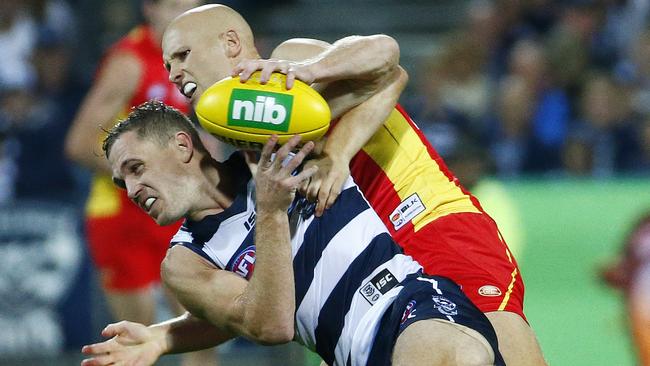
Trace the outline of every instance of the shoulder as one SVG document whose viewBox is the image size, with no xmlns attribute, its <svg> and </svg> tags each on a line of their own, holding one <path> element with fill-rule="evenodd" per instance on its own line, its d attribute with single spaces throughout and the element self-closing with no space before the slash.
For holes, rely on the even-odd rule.
<svg viewBox="0 0 650 366">
<path fill-rule="evenodd" d="M 273 51 L 271 57 L 272 58 L 288 60 L 302 60 L 313 57 L 327 49 L 331 45 L 327 42 L 315 39 L 303 38 L 293 38 L 280 43 Z"/>
<path fill-rule="evenodd" d="M 206 270 L 216 270 L 217 268 L 199 255 L 182 245 L 175 245 L 169 249 L 161 265 L 161 276 L 166 285 L 172 288 L 179 287 L 175 284 L 183 283 L 185 279 L 189 279 L 194 278 Z"/>
</svg>

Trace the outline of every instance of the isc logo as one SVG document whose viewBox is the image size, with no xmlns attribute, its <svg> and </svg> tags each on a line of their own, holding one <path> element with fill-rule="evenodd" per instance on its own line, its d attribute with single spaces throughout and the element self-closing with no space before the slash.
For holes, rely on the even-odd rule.
<svg viewBox="0 0 650 366">
<path fill-rule="evenodd" d="M 271 130 L 287 132 L 289 127 L 293 102 L 293 95 L 244 89 L 233 89 L 230 100 L 228 116 L 228 125 L 267 129 Z"/>
</svg>

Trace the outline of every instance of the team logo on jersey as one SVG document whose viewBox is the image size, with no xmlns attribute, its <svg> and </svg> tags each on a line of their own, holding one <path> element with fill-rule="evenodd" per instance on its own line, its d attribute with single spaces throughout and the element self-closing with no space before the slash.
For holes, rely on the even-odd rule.
<svg viewBox="0 0 650 366">
<path fill-rule="evenodd" d="M 255 263 L 255 245 L 251 245 L 242 251 L 233 262 L 231 270 L 235 273 L 248 280 L 249 280 L 252 275 L 254 269 Z"/>
<path fill-rule="evenodd" d="M 398 230 L 408 223 L 415 217 L 419 214 L 425 211 L 426 207 L 425 206 L 417 194 L 416 192 L 401 202 L 389 216 L 389 218 L 394 227 L 394 230 Z"/>
<path fill-rule="evenodd" d="M 291 118 L 293 99 L 293 95 L 254 90 L 240 89 L 233 89 L 230 100 L 228 116 L 228 125 L 256 128 L 286 132 L 288 131 Z"/>
<path fill-rule="evenodd" d="M 435 295 L 431 297 L 435 304 L 434 307 L 441 313 L 445 315 L 452 316 L 457 315 L 458 313 L 456 304 L 445 297 Z"/>
<path fill-rule="evenodd" d="M 490 285 L 485 285 L 481 287 L 478 290 L 479 295 L 489 297 L 493 297 L 500 296 L 502 293 L 500 289 L 496 286 Z"/>
<path fill-rule="evenodd" d="M 400 325 L 405 323 L 408 319 L 411 319 L 416 317 L 415 313 L 417 309 L 415 308 L 416 304 L 416 300 L 411 300 L 407 305 L 400 322 Z"/>
<path fill-rule="evenodd" d="M 363 285 L 359 291 L 372 306 L 380 297 L 398 284 L 399 282 L 394 276 L 388 269 L 384 269 L 381 271 L 370 280 Z"/>
</svg>

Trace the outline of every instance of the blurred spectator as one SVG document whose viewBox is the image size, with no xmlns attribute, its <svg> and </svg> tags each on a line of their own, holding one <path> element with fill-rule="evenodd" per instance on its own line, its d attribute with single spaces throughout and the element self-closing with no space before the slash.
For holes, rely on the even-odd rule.
<svg viewBox="0 0 650 366">
<path fill-rule="evenodd" d="M 528 146 L 532 114 L 534 103 L 534 93 L 526 82 L 521 77 L 511 76 L 501 81 L 497 92 L 496 111 L 496 117 L 499 122 L 499 130 L 491 148 L 495 162 L 497 175 L 504 177 L 517 177 L 522 173 L 528 154 Z"/>
<path fill-rule="evenodd" d="M 643 114 L 650 114 L 650 31 L 645 31 L 635 40 L 634 47 L 630 53 L 630 57 L 621 62 L 616 69 L 616 74 L 617 78 L 628 85 L 631 91 L 631 103 L 635 112 Z"/>
<path fill-rule="evenodd" d="M 35 23 L 28 13 L 25 3 L 18 1 L 4 0 L 0 2 L 0 48 L 3 53 L 3 66 L 0 70 L 0 89 L 15 88 L 19 88 L 28 86 L 34 82 L 35 76 L 29 60 L 37 38 L 37 28 Z"/>
<path fill-rule="evenodd" d="M 591 158 L 583 158 L 583 164 L 577 164 L 577 161 L 566 161 L 569 156 L 565 157 L 565 163 L 570 164 L 565 168 L 570 168 L 569 172 L 584 174 L 586 169 L 592 176 L 603 177 L 609 177 L 618 172 L 629 171 L 638 159 L 640 150 L 637 135 L 637 125 L 634 120 L 625 90 L 609 76 L 605 74 L 593 74 L 586 83 L 580 102 L 580 117 L 572 129 L 571 136 L 565 148 L 565 154 L 571 155 L 571 159 L 579 158 L 577 151 L 584 150 L 580 155 Z M 585 167 L 584 163 L 590 163 L 592 167 Z"/>
<path fill-rule="evenodd" d="M 449 38 L 439 53 L 425 60 L 420 71 L 422 77 L 417 79 L 416 86 L 418 92 L 417 97 L 407 101 L 409 110 L 414 111 L 413 115 L 420 125 L 421 129 L 443 157 L 455 142 L 459 133 L 473 133 L 479 136 L 485 129 L 481 124 L 481 120 L 486 112 L 488 104 L 488 85 L 484 73 L 481 72 L 483 60 L 482 48 L 464 33 L 456 33 Z"/>
<path fill-rule="evenodd" d="M 509 64 L 510 74 L 521 77 L 533 94 L 534 101 L 532 106 L 531 124 L 529 134 L 528 154 L 524 168 L 526 172 L 538 173 L 557 169 L 561 166 L 559 151 L 566 137 L 570 115 L 570 102 L 564 90 L 556 84 L 555 75 L 548 66 L 546 52 L 541 44 L 532 40 L 521 40 L 513 48 Z"/>
<path fill-rule="evenodd" d="M 600 271 L 600 276 L 609 286 L 623 290 L 626 304 L 626 312 L 631 333 L 638 355 L 639 365 L 650 366 L 650 215 L 645 215 L 634 227 L 625 240 L 620 256 L 605 266 Z"/>
<path fill-rule="evenodd" d="M 549 66 L 554 71 L 557 85 L 567 91 L 572 97 L 577 94 L 591 63 L 590 59 L 592 42 L 598 29 L 601 14 L 595 0 L 571 0 L 562 2 L 558 23 L 549 34 L 546 44 L 548 51 Z"/>
</svg>

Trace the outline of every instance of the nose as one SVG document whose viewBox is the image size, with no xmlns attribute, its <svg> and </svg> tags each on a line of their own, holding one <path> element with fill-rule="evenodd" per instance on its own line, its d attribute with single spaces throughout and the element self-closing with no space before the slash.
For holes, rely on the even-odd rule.
<svg viewBox="0 0 650 366">
<path fill-rule="evenodd" d="M 176 66 L 173 63 L 170 67 L 169 76 L 169 81 L 179 86 L 180 88 L 182 81 L 182 75 L 181 68 Z"/>
<path fill-rule="evenodd" d="M 137 200 L 139 195 L 142 190 L 141 186 L 136 180 L 127 178 L 125 180 L 125 184 L 128 197 L 137 204 Z"/>
</svg>

